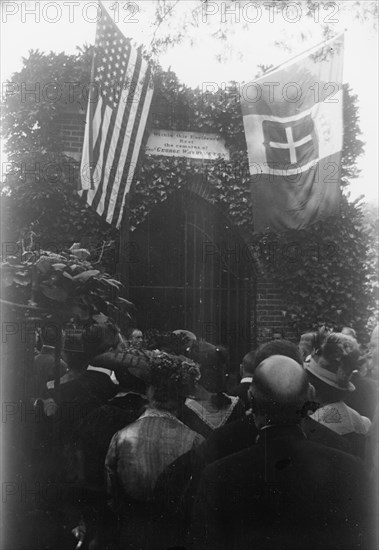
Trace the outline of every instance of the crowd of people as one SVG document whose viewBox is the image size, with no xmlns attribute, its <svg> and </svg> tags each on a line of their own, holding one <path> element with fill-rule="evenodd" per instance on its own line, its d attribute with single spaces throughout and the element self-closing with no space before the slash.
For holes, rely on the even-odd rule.
<svg viewBox="0 0 379 550">
<path fill-rule="evenodd" d="M 58 501 L 32 506 L 22 517 L 22 526 L 15 523 L 14 530 L 23 529 L 19 550 L 87 548 L 93 550 L 165 550 L 177 548 L 192 550 L 375 550 L 378 546 L 376 526 L 378 469 L 378 326 L 372 332 L 370 354 L 363 353 L 354 330 L 348 326 L 337 332 L 324 329 L 302 335 L 298 345 L 283 338 L 266 342 L 242 357 L 238 381 L 232 378 L 225 348 L 202 341 L 186 329 L 153 336 L 149 344 L 141 331 L 133 328 L 125 338 L 110 320 L 65 336 L 60 369 L 60 385 L 55 387 L 54 331 L 41 330 L 42 345 L 34 361 L 33 403 L 41 421 L 35 423 L 31 470 L 45 484 L 57 483 L 77 489 Z"/>
</svg>

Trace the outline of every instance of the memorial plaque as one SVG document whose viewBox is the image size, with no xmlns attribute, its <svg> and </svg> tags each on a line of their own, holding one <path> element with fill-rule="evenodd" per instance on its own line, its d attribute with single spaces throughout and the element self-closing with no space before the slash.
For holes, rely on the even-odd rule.
<svg viewBox="0 0 379 550">
<path fill-rule="evenodd" d="M 180 157 L 184 157 L 202 160 L 213 160 L 220 157 L 229 161 L 229 153 L 222 138 L 216 134 L 194 132 L 163 130 L 153 130 L 149 137 L 145 151 L 147 154 Z"/>
</svg>

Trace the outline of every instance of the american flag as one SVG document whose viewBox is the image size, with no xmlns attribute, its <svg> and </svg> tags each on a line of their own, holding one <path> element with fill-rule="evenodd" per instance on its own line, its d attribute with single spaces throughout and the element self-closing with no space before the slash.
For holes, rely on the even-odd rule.
<svg viewBox="0 0 379 550">
<path fill-rule="evenodd" d="M 100 2 L 102 16 L 97 26 L 92 72 L 92 81 L 90 86 L 84 140 L 81 163 L 81 187 L 78 192 L 107 222 L 120 228 L 126 197 L 130 189 L 138 159 L 153 93 L 151 65 L 143 58 L 141 48 L 135 48 L 121 32 Z"/>
</svg>

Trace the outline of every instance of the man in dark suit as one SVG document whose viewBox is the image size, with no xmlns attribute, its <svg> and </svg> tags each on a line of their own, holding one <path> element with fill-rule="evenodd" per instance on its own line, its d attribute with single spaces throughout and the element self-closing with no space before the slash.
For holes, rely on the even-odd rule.
<svg viewBox="0 0 379 550">
<path fill-rule="evenodd" d="M 263 550 L 277 548 L 283 550 L 324 550 L 369 548 L 367 537 L 367 522 L 370 507 L 369 486 L 363 464 L 351 455 L 308 440 L 299 425 L 304 404 L 312 398 L 310 386 L 303 368 L 295 361 L 287 357 L 275 355 L 263 361 L 256 369 L 251 389 L 254 420 L 259 431 L 256 445 L 211 464 L 204 470 L 196 497 L 190 533 L 190 545 L 197 550 L 242 550 L 256 548 Z"/>
<path fill-rule="evenodd" d="M 157 486 L 159 491 L 169 492 L 173 502 L 178 502 L 183 509 L 190 509 L 195 495 L 202 471 L 209 464 L 227 456 L 241 451 L 255 444 L 258 433 L 258 429 L 255 423 L 253 415 L 249 414 L 238 420 L 227 424 L 213 431 L 198 448 L 182 456 L 170 465 L 161 475 Z M 301 427 L 306 436 L 310 440 L 347 453 L 352 453 L 351 444 L 344 438 L 313 419 L 306 414 L 301 420 Z M 273 355 L 281 355 L 292 358 L 301 366 L 302 360 L 298 346 L 286 340 L 274 340 L 261 345 L 256 354 L 254 369 L 265 359 Z"/>
<path fill-rule="evenodd" d="M 43 327 L 41 334 L 41 339 L 43 344 L 40 353 L 35 356 L 34 361 L 34 378 L 33 376 L 34 386 L 31 390 L 33 396 L 40 397 L 45 394 L 47 381 L 53 379 L 55 374 L 55 346 L 60 336 L 60 330 L 55 325 L 51 324 Z M 63 376 L 67 369 L 67 365 L 63 359 L 60 359 L 60 374 Z"/>
<path fill-rule="evenodd" d="M 251 383 L 254 370 L 255 366 L 254 361 L 255 363 L 256 351 L 249 351 L 243 358 L 240 367 L 240 376 L 241 378 L 240 382 L 229 391 L 228 390 L 228 394 L 233 396 L 237 396 L 241 399 L 245 406 L 246 410 L 250 409 L 250 404 L 248 396 L 248 391 Z"/>
<path fill-rule="evenodd" d="M 118 340 L 117 328 L 110 322 L 91 325 L 82 332 L 83 348 L 83 354 L 88 365 L 85 371 L 76 379 L 61 385 L 58 389 L 53 388 L 48 394 L 51 401 L 53 398 L 58 406 L 55 421 L 60 423 L 61 434 L 64 438 L 71 436 L 72 430 L 76 428 L 81 420 L 94 409 L 104 404 L 118 393 L 118 388 L 113 379 L 113 370 L 99 364 L 93 365 L 93 359 L 103 353 L 116 347 Z"/>
<path fill-rule="evenodd" d="M 253 418 L 250 414 L 241 419 L 216 429 L 196 451 L 200 456 L 200 463 L 205 464 L 218 460 L 226 456 L 242 450 L 254 444 L 258 431 Z M 251 381 L 256 368 L 262 361 L 273 355 L 280 355 L 288 357 L 296 361 L 300 365 L 304 364 L 300 353 L 299 347 L 291 342 L 283 339 L 270 341 L 261 345 L 256 352 L 250 352 L 251 356 L 250 373 Z M 351 452 L 351 445 L 340 436 L 314 420 L 307 415 L 301 421 L 301 426 L 308 439 L 347 452 Z M 249 398 L 247 409 L 251 407 Z"/>
</svg>

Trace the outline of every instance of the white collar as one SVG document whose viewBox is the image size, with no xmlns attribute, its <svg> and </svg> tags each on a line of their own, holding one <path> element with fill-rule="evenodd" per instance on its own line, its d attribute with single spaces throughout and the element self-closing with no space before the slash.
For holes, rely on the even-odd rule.
<svg viewBox="0 0 379 550">
<path fill-rule="evenodd" d="M 110 377 L 112 377 L 113 370 L 112 372 L 112 370 L 101 367 L 96 367 L 88 364 L 87 371 L 91 371 L 100 372 L 106 374 Z"/>
<path fill-rule="evenodd" d="M 120 391 L 116 394 L 115 398 L 120 398 L 131 395 L 141 397 L 145 399 L 146 399 L 146 395 L 143 394 L 136 391 L 129 390 L 131 391 Z"/>
<path fill-rule="evenodd" d="M 241 384 L 244 383 L 250 383 L 251 385 L 252 381 L 252 377 L 245 377 L 243 378 L 242 378 L 240 382 Z"/>
<path fill-rule="evenodd" d="M 173 419 L 181 424 L 183 423 L 172 413 L 168 411 L 151 407 L 148 406 L 144 412 L 139 418 L 139 420 L 143 418 L 152 417 L 170 418 Z"/>
</svg>

